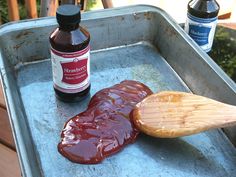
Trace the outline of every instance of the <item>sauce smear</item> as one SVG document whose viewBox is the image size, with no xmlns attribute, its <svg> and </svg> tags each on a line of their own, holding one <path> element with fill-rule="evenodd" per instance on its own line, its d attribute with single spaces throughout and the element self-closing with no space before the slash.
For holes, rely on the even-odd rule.
<svg viewBox="0 0 236 177">
<path fill-rule="evenodd" d="M 127 144 L 134 142 L 138 134 L 138 131 L 129 120 L 129 115 L 136 104 L 152 93 L 150 89 L 142 83 L 135 81 L 126 80 L 109 88 L 102 89 L 93 96 L 90 101 L 87 110 L 75 116 L 67 121 L 61 134 L 61 141 L 58 145 L 58 149 L 60 153 L 71 161 L 84 164 L 93 164 L 101 162 L 104 158 L 113 154 L 119 151 Z"/>
</svg>

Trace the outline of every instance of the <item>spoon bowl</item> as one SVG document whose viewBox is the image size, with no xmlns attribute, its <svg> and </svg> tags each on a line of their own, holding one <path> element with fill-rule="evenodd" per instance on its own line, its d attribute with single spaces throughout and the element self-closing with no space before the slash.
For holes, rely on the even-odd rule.
<svg viewBox="0 0 236 177">
<path fill-rule="evenodd" d="M 216 128 L 221 128 L 236 125 L 236 106 L 234 106 L 220 102 L 201 96 L 189 93 L 181 92 L 168 91 L 164 91 L 156 94 L 153 94 L 145 98 L 144 100 L 137 104 L 131 114 L 131 119 L 137 128 L 141 131 L 151 136 L 163 138 L 173 138 L 177 137 L 190 135 Z"/>
</svg>

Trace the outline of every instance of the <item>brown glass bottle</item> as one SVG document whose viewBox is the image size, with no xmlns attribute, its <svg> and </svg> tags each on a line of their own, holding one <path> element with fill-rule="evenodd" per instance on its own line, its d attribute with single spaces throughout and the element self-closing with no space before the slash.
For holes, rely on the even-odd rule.
<svg viewBox="0 0 236 177">
<path fill-rule="evenodd" d="M 90 53 L 89 45 L 90 39 L 90 35 L 88 31 L 79 25 L 81 16 L 79 7 L 74 5 L 61 5 L 57 10 L 56 16 L 59 27 L 54 30 L 50 35 L 49 39 L 51 46 L 51 54 L 56 55 L 54 58 L 52 55 L 52 67 L 54 66 L 53 59 L 56 63 L 58 58 L 57 53 L 66 57 L 60 63 L 67 63 L 67 56 L 71 56 L 73 56 L 75 60 L 80 57 L 81 57 L 81 53 L 87 52 L 88 58 L 86 67 L 87 67 L 88 83 L 84 87 L 73 89 L 62 88 L 58 86 L 57 82 L 62 81 L 64 85 L 66 84 L 70 86 L 68 83 L 64 83 L 66 77 L 69 82 L 70 78 L 72 81 L 74 76 L 69 73 L 69 71 L 65 77 L 64 68 L 59 68 L 59 70 L 63 70 L 62 78 L 58 79 L 57 72 L 58 67 L 63 67 L 58 64 L 57 67 L 53 68 L 53 72 L 54 88 L 56 95 L 59 99 L 68 102 L 72 102 L 79 101 L 85 98 L 89 94 L 90 88 L 90 80 L 89 82 L 90 74 L 90 67 L 89 69 L 90 56 L 89 51 Z M 76 70 L 81 70 L 81 68 L 75 68 L 78 66 L 73 66 L 73 60 L 69 67 L 75 76 L 79 78 L 80 76 Z M 77 81 L 75 80 L 71 87 L 75 87 L 73 85 L 79 84 L 78 83 L 74 84 Z M 80 66 L 79 61 L 75 61 L 76 65 Z M 78 55 L 76 54 L 80 53 L 78 57 L 73 54 Z M 68 62 L 72 59 L 69 57 Z M 62 56 L 58 56 L 62 60 Z M 60 72 L 58 75 L 61 75 Z"/>
</svg>

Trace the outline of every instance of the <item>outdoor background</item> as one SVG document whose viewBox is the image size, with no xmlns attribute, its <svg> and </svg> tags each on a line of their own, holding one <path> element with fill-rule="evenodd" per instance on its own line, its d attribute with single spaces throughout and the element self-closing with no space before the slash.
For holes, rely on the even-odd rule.
<svg viewBox="0 0 236 177">
<path fill-rule="evenodd" d="M 236 82 L 236 30 L 229 30 L 223 27 L 218 27 L 215 35 L 215 39 L 212 50 L 209 54 L 220 67 Z M 139 1 L 137 0 L 114 0 L 114 6 L 122 6 L 131 4 L 139 2 L 142 3 L 164 6 L 166 11 L 173 17 L 175 18 L 178 23 L 183 23 L 186 17 L 187 5 L 188 0 L 183 1 L 176 0 L 172 0 L 172 5 L 168 5 L 168 1 L 154 0 Z M 0 0 L 0 24 L 3 24 L 9 22 L 7 0 Z M 101 0 L 87 0 L 86 11 L 99 9 L 103 9 L 103 6 Z M 218 0 L 221 6 L 221 14 L 228 9 L 232 6 L 231 4 L 235 3 L 236 5 L 236 0 L 228 0 L 226 1 Z M 20 19 L 27 19 L 26 9 L 24 5 L 24 0 L 18 0 Z M 37 6 L 38 14 L 40 14 L 40 0 L 37 0 Z M 186 8 L 181 4 L 186 3 Z M 236 16 L 236 12 L 230 15 Z M 232 17 L 235 18 L 236 20 L 236 17 Z M 178 13 L 175 12 L 178 11 Z"/>
</svg>

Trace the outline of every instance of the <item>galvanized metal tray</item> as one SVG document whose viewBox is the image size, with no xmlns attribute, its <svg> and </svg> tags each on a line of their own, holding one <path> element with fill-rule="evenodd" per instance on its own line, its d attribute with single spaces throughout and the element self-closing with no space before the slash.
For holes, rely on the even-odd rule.
<svg viewBox="0 0 236 177">
<path fill-rule="evenodd" d="M 0 61 L 1 75 L 10 118 L 21 166 L 22 176 L 33 177 L 43 176 L 48 177 L 69 177 L 73 176 L 82 177 L 98 176 L 102 177 L 131 176 L 161 176 L 165 177 L 172 176 L 210 176 L 214 177 L 221 176 L 236 176 L 236 151 L 232 144 L 220 129 L 182 138 L 170 139 L 162 139 L 152 138 L 145 135 L 140 135 L 134 144 L 129 145 L 120 152 L 104 160 L 100 165 L 84 165 L 72 163 L 60 155 L 57 151 L 57 144 L 60 139 L 60 132 L 65 121 L 74 115 L 85 109 L 89 99 L 81 103 L 70 104 L 61 102 L 55 98 L 53 90 L 48 38 L 49 34 L 56 25 L 55 18 L 42 18 L 44 19 L 31 20 L 9 24 L 0 27 Z M 232 104 L 236 104 L 236 86 L 225 74 L 185 33 L 166 13 L 157 8 L 149 6 L 132 6 L 121 8 L 84 13 L 82 25 L 88 28 L 92 36 L 91 77 L 92 84 L 91 95 L 102 88 L 107 87 L 126 79 L 133 79 L 143 82 L 156 92 L 162 90 L 170 90 L 189 91 Z"/>
</svg>

